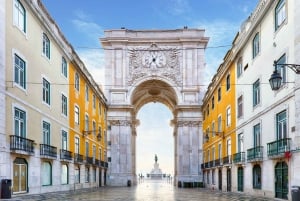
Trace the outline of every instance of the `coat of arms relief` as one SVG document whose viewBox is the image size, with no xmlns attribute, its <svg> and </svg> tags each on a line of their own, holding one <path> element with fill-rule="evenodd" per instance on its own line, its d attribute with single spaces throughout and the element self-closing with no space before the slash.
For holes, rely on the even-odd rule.
<svg viewBox="0 0 300 201">
<path fill-rule="evenodd" d="M 141 78 L 151 75 L 162 76 L 176 84 L 178 86 L 182 86 L 182 80 L 181 73 L 180 64 L 181 52 L 176 48 L 172 47 L 168 47 L 160 48 L 154 43 L 148 48 L 139 47 L 135 48 L 130 48 L 128 52 L 129 54 L 129 75 L 127 80 L 127 84 L 130 85 L 134 84 L 135 81 Z"/>
</svg>

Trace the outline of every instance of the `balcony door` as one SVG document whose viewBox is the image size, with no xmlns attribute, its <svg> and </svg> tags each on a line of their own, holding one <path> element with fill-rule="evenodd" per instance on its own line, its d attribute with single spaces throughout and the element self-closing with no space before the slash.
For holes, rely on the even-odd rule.
<svg viewBox="0 0 300 201">
<path fill-rule="evenodd" d="M 237 190 L 241 192 L 243 192 L 243 188 L 244 178 L 244 172 L 243 167 L 238 167 L 238 176 L 237 174 L 238 178 L 238 185 Z"/>
<path fill-rule="evenodd" d="M 288 165 L 284 162 L 278 162 L 275 167 L 275 197 L 278 198 L 284 199 L 288 199 Z"/>
<path fill-rule="evenodd" d="M 17 158 L 14 160 L 13 167 L 13 193 L 22 193 L 27 192 L 27 188 L 28 168 L 27 170 L 28 166 L 26 160 L 22 158 Z"/>
</svg>

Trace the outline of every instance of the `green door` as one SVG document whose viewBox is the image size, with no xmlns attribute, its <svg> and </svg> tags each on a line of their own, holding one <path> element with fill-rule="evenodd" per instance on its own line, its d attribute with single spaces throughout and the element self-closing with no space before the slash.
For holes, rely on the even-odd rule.
<svg viewBox="0 0 300 201">
<path fill-rule="evenodd" d="M 243 192 L 243 173 L 244 175 L 243 171 L 243 167 L 239 167 L 238 170 L 238 189 L 237 190 L 241 192 Z"/>
<path fill-rule="evenodd" d="M 287 195 L 288 193 L 288 165 L 284 162 L 280 162 L 276 164 L 275 169 L 275 197 L 278 198 L 284 199 L 288 199 Z"/>
</svg>

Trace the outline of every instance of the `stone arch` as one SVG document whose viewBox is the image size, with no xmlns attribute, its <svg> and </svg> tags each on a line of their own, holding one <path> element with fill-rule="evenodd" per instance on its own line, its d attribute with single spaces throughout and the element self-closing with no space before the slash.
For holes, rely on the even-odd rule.
<svg viewBox="0 0 300 201">
<path fill-rule="evenodd" d="M 136 115 L 140 108 L 147 103 L 157 101 L 167 106 L 172 112 L 174 118 L 171 122 L 174 129 L 174 153 L 175 167 L 174 184 L 185 182 L 202 182 L 202 172 L 201 168 L 202 158 L 202 116 L 201 109 L 204 81 L 204 70 L 205 66 L 204 51 L 208 41 L 203 29 L 191 29 L 186 28 L 173 30 L 130 30 L 126 29 L 114 30 L 107 30 L 101 40 L 105 55 L 105 94 L 108 100 L 107 120 L 110 128 L 107 132 L 110 137 L 110 145 L 107 153 L 110 158 L 107 185 L 122 186 L 136 183 L 135 147 L 136 139 L 136 128 L 139 124 Z"/>
</svg>

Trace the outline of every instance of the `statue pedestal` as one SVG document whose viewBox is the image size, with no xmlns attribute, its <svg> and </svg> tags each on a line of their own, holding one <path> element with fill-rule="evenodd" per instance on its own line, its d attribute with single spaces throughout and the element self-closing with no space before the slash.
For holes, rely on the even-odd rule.
<svg viewBox="0 0 300 201">
<path fill-rule="evenodd" d="M 151 171 L 151 173 L 149 175 L 150 179 L 161 179 L 163 178 L 163 174 L 160 168 L 159 169 L 159 164 L 156 162 L 155 161 L 154 167 Z"/>
</svg>

